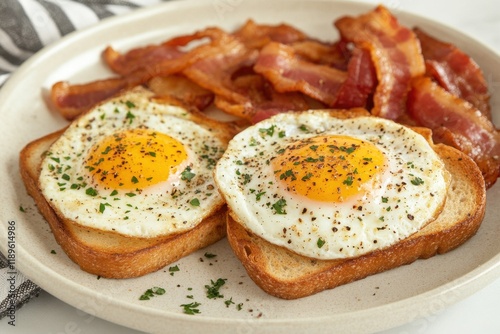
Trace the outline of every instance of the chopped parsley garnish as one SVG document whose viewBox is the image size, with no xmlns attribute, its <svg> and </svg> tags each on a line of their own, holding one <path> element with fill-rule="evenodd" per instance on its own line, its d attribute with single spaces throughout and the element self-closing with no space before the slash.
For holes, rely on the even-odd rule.
<svg viewBox="0 0 500 334">
<path fill-rule="evenodd" d="M 318 238 L 317 243 L 318 248 L 322 248 L 325 243 L 325 242 L 322 238 Z"/>
<path fill-rule="evenodd" d="M 125 102 L 127 107 L 130 108 L 134 108 L 135 106 L 136 105 L 132 102 L 128 100 Z"/>
<path fill-rule="evenodd" d="M 278 134 L 279 139 L 280 138 L 284 138 L 286 136 L 286 132 L 283 130 L 284 131 L 280 131 Z"/>
<path fill-rule="evenodd" d="M 169 267 L 169 271 L 171 276 L 173 276 L 175 272 L 181 271 L 180 270 L 178 266 L 179 265 L 174 265 L 176 266 Z"/>
<path fill-rule="evenodd" d="M 339 146 L 339 150 L 345 152 L 349 154 L 355 151 L 356 147 L 355 146 L 351 146 L 346 148 L 345 146 L 341 146 L 340 148 Z"/>
<path fill-rule="evenodd" d="M 343 184 L 350 186 L 353 184 L 353 178 L 350 174 L 343 182 Z"/>
<path fill-rule="evenodd" d="M 197 207 L 200 205 L 200 202 L 198 198 L 195 198 L 193 199 L 189 202 L 192 206 Z"/>
<path fill-rule="evenodd" d="M 99 208 L 99 212 L 102 213 L 105 211 L 106 206 L 112 206 L 108 203 L 100 203 Z"/>
<path fill-rule="evenodd" d="M 131 178 L 131 182 L 135 184 L 139 182 L 139 181 L 136 176 L 134 176 Z"/>
<path fill-rule="evenodd" d="M 51 254 L 57 254 L 55 250 L 51 250 Z"/>
<path fill-rule="evenodd" d="M 193 303 L 185 304 L 181 304 L 181 307 L 183 307 L 183 312 L 186 314 L 193 315 L 201 313 L 199 312 L 201 311 L 197 308 L 201 305 L 199 302 L 191 302 Z"/>
<path fill-rule="evenodd" d="M 146 290 L 139 298 L 139 300 L 149 300 L 149 299 L 158 295 L 162 295 L 165 294 L 166 290 L 160 287 L 153 287 L 153 288 Z"/>
<path fill-rule="evenodd" d="M 304 132 L 308 132 L 309 131 L 306 125 L 303 124 L 299 126 L 299 129 Z"/>
<path fill-rule="evenodd" d="M 414 169 L 415 167 L 413 163 L 414 162 L 407 162 L 407 166 L 410 168 Z"/>
<path fill-rule="evenodd" d="M 244 185 L 248 184 L 251 180 L 251 175 L 246 173 L 244 174 L 242 174 L 244 181 L 243 180 L 243 185 Z"/>
<path fill-rule="evenodd" d="M 211 285 L 205 285 L 207 298 L 212 299 L 219 298 L 223 298 L 224 296 L 219 291 L 221 287 L 225 284 L 226 280 L 226 279 L 219 278 L 215 283 L 212 279 L 211 281 Z"/>
<path fill-rule="evenodd" d="M 292 170 L 288 170 L 286 171 L 280 175 L 280 180 L 285 180 L 290 177 L 292 180 L 296 180 L 296 178 L 293 171 Z"/>
<path fill-rule="evenodd" d="M 191 181 L 194 177 L 196 174 L 191 172 L 191 167 L 187 166 L 181 174 L 181 178 L 182 180 Z"/>
<path fill-rule="evenodd" d="M 224 302 L 226 306 L 227 307 L 228 307 L 232 304 L 236 304 L 232 301 L 232 296 L 229 300 L 225 300 Z"/>
<path fill-rule="evenodd" d="M 86 189 L 86 194 L 90 196 L 96 196 L 98 194 L 96 190 L 93 188 L 90 187 Z"/>
<path fill-rule="evenodd" d="M 108 154 L 110 152 L 111 148 L 110 146 L 107 146 L 104 151 L 101 152 L 101 154 Z"/>
<path fill-rule="evenodd" d="M 129 197 L 133 197 L 137 195 L 136 194 L 131 192 L 127 193 L 124 194 Z"/>
<path fill-rule="evenodd" d="M 256 194 L 256 201 L 258 201 L 262 198 L 261 197 L 266 193 L 263 191 Z"/>
<path fill-rule="evenodd" d="M 260 128 L 259 131 L 261 134 L 272 136 L 274 135 L 274 131 L 276 126 L 274 125 L 270 126 L 272 127 L 266 128 Z"/>
<path fill-rule="evenodd" d="M 310 148 L 312 151 L 316 151 L 318 147 L 318 145 L 311 145 Z"/>
<path fill-rule="evenodd" d="M 20 204 L 19 209 L 21 212 L 26 212 L 26 211 Z"/>
<path fill-rule="evenodd" d="M 129 110 L 126 115 L 126 119 L 130 120 L 129 121 L 129 124 L 131 124 L 133 120 L 134 120 L 136 116 L 132 113 Z"/>
<path fill-rule="evenodd" d="M 308 173 L 300 179 L 303 181 L 306 181 L 310 179 L 313 175 L 312 173 Z"/>
<path fill-rule="evenodd" d="M 284 209 L 287 204 L 285 199 L 281 199 L 272 205 L 272 206 L 274 210 L 275 210 L 277 214 L 286 214 L 286 213 L 285 209 Z"/>
<path fill-rule="evenodd" d="M 415 177 L 415 178 L 411 180 L 411 183 L 414 185 L 420 185 L 424 183 L 424 181 L 419 177 Z"/>
<path fill-rule="evenodd" d="M 117 190 L 113 190 L 110 194 L 110 196 L 115 196 L 119 193 L 118 192 Z"/>
<path fill-rule="evenodd" d="M 63 180 L 69 181 L 70 180 L 70 176 L 68 174 L 64 174 L 61 176 Z"/>
<path fill-rule="evenodd" d="M 364 161 L 368 161 L 368 162 L 372 161 L 372 160 L 371 156 L 370 158 L 365 158 L 367 157 L 363 158 Z"/>
<path fill-rule="evenodd" d="M 149 152 L 148 154 L 153 157 L 156 157 L 156 152 Z"/>
<path fill-rule="evenodd" d="M 382 197 L 382 203 L 388 203 L 388 197 Z"/>
</svg>

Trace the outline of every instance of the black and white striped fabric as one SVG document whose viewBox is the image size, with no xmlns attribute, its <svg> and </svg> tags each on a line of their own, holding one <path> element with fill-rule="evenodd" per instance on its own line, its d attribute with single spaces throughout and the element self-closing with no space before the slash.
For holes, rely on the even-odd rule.
<svg viewBox="0 0 500 334">
<path fill-rule="evenodd" d="M 0 0 L 0 88 L 7 80 L 10 75 L 27 59 L 45 46 L 56 41 L 63 36 L 73 31 L 78 30 L 97 23 L 103 18 L 131 11 L 139 7 L 152 5 L 166 0 Z M 17 309 L 40 292 L 40 288 L 17 271 L 12 269 L 4 255 L 0 253 L 0 318 L 7 316 L 13 309 Z M 9 278 L 15 275 L 12 281 L 14 285 L 9 285 Z"/>
<path fill-rule="evenodd" d="M 1 0 L 0 5 L 0 86 L 4 83 L 12 72 L 27 59 L 43 47 L 57 40 L 65 34 L 94 24 L 107 17 L 124 13 L 139 7 L 155 4 L 166 0 Z"/>
</svg>

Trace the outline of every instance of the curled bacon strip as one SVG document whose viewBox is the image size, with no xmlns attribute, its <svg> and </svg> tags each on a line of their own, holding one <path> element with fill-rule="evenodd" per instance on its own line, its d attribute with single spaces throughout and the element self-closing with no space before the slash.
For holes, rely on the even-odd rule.
<svg viewBox="0 0 500 334">
<path fill-rule="evenodd" d="M 162 44 L 160 45 L 150 45 L 143 47 L 133 49 L 124 54 L 120 54 L 116 50 L 109 46 L 103 51 L 103 57 L 108 66 L 116 73 L 124 76 L 147 67 L 151 64 L 154 64 L 179 58 L 186 53 L 173 46 Z"/>
<path fill-rule="evenodd" d="M 305 40 L 299 41 L 290 44 L 296 54 L 306 60 L 313 63 L 330 66 L 343 71 L 347 70 L 347 65 L 351 56 L 351 52 L 347 47 L 347 43 L 340 41 L 332 44 L 321 42 L 314 40 Z"/>
<path fill-rule="evenodd" d="M 96 81 L 90 83 L 84 84 L 71 85 L 67 82 L 63 81 L 55 83 L 52 87 L 51 92 L 51 102 L 66 120 L 73 120 L 79 115 L 84 112 L 97 103 L 110 97 L 122 90 L 136 85 L 143 81 L 130 76 L 129 78 L 115 78 Z"/>
<path fill-rule="evenodd" d="M 293 48 L 289 46 L 274 42 L 270 42 L 261 51 L 254 67 L 255 71 L 263 76 L 270 81 L 278 92 L 301 92 L 308 96 L 331 106 L 335 103 L 338 92 L 341 86 L 347 77 L 346 73 L 329 66 L 319 65 L 304 61 L 296 55 Z"/>
<path fill-rule="evenodd" d="M 197 47 L 193 51 L 186 53 L 179 53 L 180 57 L 168 57 L 157 62 L 150 63 L 136 62 L 133 57 L 129 57 L 125 56 L 121 65 L 127 67 L 127 63 L 124 59 L 130 59 L 132 68 L 136 65 L 137 69 L 121 77 L 100 80 L 83 84 L 77 84 L 71 85 L 66 82 L 59 82 L 53 85 L 51 92 L 51 101 L 54 106 L 66 119 L 71 120 L 87 110 L 96 104 L 114 95 L 122 90 L 131 88 L 145 83 L 155 76 L 167 76 L 173 74 L 179 73 L 187 67 L 211 52 L 213 52 L 211 44 L 220 43 L 222 37 L 227 34 L 219 29 L 213 28 L 209 28 L 191 35 L 182 36 L 175 38 L 163 43 L 161 47 L 166 46 L 170 47 L 186 45 L 191 42 L 199 39 L 208 38 L 212 41 L 208 44 L 203 44 Z"/>
<path fill-rule="evenodd" d="M 374 94 L 374 106 L 371 112 L 375 115 L 390 119 L 396 119 L 405 112 L 405 102 L 412 78 L 425 74 L 425 68 L 419 42 L 414 33 L 409 29 L 400 25 L 395 17 L 384 6 L 379 6 L 373 11 L 358 17 L 342 17 L 334 23 L 344 40 L 354 43 L 357 47 L 369 50 L 377 72 L 378 85 Z"/>
<path fill-rule="evenodd" d="M 188 78 L 200 86 L 210 91 L 223 98 L 240 104 L 244 104 L 248 102 L 248 97 L 237 92 L 232 83 L 232 78 L 233 74 L 243 67 L 251 67 L 257 57 L 258 51 L 249 49 L 237 39 L 228 34 L 222 34 L 219 38 L 212 43 L 209 47 L 202 49 L 196 51 L 197 55 L 197 61 L 193 62 L 183 70 L 183 74 Z"/>
<path fill-rule="evenodd" d="M 487 83 L 479 66 L 474 60 L 454 45 L 440 41 L 423 32 L 421 29 L 415 28 L 414 30 L 421 44 L 423 54 L 425 61 L 427 73 L 430 76 L 449 92 L 468 101 L 484 114 L 489 119 L 491 119 L 488 88 Z"/>
<path fill-rule="evenodd" d="M 273 41 L 285 44 L 289 44 L 301 41 L 308 40 L 309 38 L 306 34 L 295 28 L 287 24 L 271 25 L 256 24 L 253 20 L 247 20 L 247 22 L 239 29 L 233 35 L 241 41 L 247 48 L 254 49 L 260 49 L 269 43 Z"/>
<path fill-rule="evenodd" d="M 307 110 L 310 106 L 304 96 L 298 93 L 278 93 L 269 82 L 261 76 L 254 73 L 240 75 L 233 80 L 234 89 L 241 94 L 247 96 L 248 100 L 243 104 L 225 99 L 223 97 L 217 96 L 215 100 L 215 104 L 219 109 L 223 110 L 232 115 L 243 115 L 245 119 L 253 123 L 257 122 L 278 113 L 299 110 Z"/>
<path fill-rule="evenodd" d="M 205 109 L 213 102 L 214 94 L 181 75 L 172 75 L 168 76 L 154 76 L 146 85 L 157 95 L 161 97 L 168 96 L 176 99 L 184 105 L 191 107 L 195 107 L 196 109 L 201 111 Z"/>
<path fill-rule="evenodd" d="M 423 77 L 414 81 L 413 86 L 408 98 L 408 113 L 420 125 L 433 129 L 435 141 L 444 143 L 454 147 L 469 155 L 476 163 L 482 172 L 487 188 L 492 186 L 500 174 L 500 133 L 490 121 L 476 108 L 468 102 L 448 92 L 429 78 Z"/>
<path fill-rule="evenodd" d="M 346 109 L 358 107 L 368 108 L 371 103 L 370 99 L 377 84 L 376 72 L 369 52 L 364 49 L 359 49 L 357 48 L 353 50 L 352 56 L 349 61 L 347 69 L 347 78 L 342 85 L 338 93 L 336 101 L 334 105 L 335 108 Z"/>
</svg>

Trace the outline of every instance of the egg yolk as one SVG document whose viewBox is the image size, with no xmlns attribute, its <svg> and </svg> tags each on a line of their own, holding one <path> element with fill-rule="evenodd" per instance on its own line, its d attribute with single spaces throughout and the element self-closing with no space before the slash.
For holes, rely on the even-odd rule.
<svg viewBox="0 0 500 334">
<path fill-rule="evenodd" d="M 384 154 L 370 142 L 346 136 L 320 136 L 294 142 L 279 152 L 280 154 L 271 162 L 274 170 L 276 179 L 289 191 L 302 195 L 314 200 L 326 202 L 343 202 L 353 196 L 362 194 L 371 188 L 364 185 L 374 179 L 382 171 L 385 160 Z"/>
<path fill-rule="evenodd" d="M 168 135 L 145 129 L 133 129 L 120 132 L 104 138 L 92 147 L 87 159 L 85 168 L 89 171 L 94 181 L 103 187 L 120 190 L 142 189 L 167 180 L 170 174 L 175 173 L 178 167 L 187 157 L 187 153 L 182 143 Z"/>
</svg>

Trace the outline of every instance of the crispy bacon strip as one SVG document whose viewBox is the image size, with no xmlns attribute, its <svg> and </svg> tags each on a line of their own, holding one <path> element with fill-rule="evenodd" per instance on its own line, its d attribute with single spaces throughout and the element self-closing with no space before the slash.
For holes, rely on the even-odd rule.
<svg viewBox="0 0 500 334">
<path fill-rule="evenodd" d="M 199 86 L 181 75 L 172 75 L 168 76 L 154 76 L 146 85 L 157 95 L 161 97 L 168 96 L 172 97 L 180 101 L 185 105 L 191 107 L 195 107 L 196 109 L 201 111 L 207 108 L 212 102 L 214 98 L 214 94 L 211 92 Z"/>
<path fill-rule="evenodd" d="M 339 19 L 335 22 L 335 26 L 339 29 L 342 39 L 354 43 L 357 47 L 369 50 L 377 73 L 378 84 L 374 96 L 374 106 L 371 114 L 390 119 L 396 119 L 405 112 L 405 102 L 412 78 L 425 74 L 425 67 L 418 40 L 411 30 L 399 24 L 398 20 L 383 6 L 378 6 L 375 10 L 358 17 L 352 17 L 346 16 Z"/>
<path fill-rule="evenodd" d="M 427 77 L 423 77 L 414 81 L 413 85 L 408 98 L 408 114 L 417 121 L 419 125 L 432 129 L 434 133 L 434 140 L 453 146 L 467 154 L 473 159 L 481 170 L 487 187 L 491 187 L 496 181 L 500 174 L 500 133 L 490 121 L 476 108 L 468 102 L 451 94 Z"/>
<path fill-rule="evenodd" d="M 436 81 L 449 92 L 468 101 L 483 113 L 488 119 L 492 119 L 490 111 L 488 87 L 482 71 L 476 62 L 469 56 L 452 44 L 443 42 L 430 36 L 420 29 L 416 28 L 414 30 L 421 44 L 423 54 L 425 61 L 427 75 L 431 76 Z"/>
<path fill-rule="evenodd" d="M 376 72 L 368 50 L 355 48 L 349 61 L 347 71 L 347 78 L 338 92 L 337 99 L 334 105 L 335 108 L 344 109 L 359 107 L 367 108 L 371 103 L 370 99 L 377 84 Z"/>
<path fill-rule="evenodd" d="M 238 92 L 233 85 L 233 75 L 241 69 L 252 66 L 257 57 L 258 51 L 249 49 L 241 42 L 227 33 L 207 48 L 203 49 L 202 56 L 183 70 L 183 74 L 188 78 L 200 86 L 214 93 L 217 97 L 222 98 L 236 104 L 245 105 L 249 105 L 250 101 L 248 97 Z M 247 115 L 239 115 L 238 116 L 244 117 Z"/>
<path fill-rule="evenodd" d="M 260 49 L 272 41 L 278 42 L 283 44 L 287 44 L 310 39 L 307 35 L 301 31 L 287 24 L 271 25 L 257 24 L 252 20 L 248 20 L 245 24 L 232 35 L 238 38 L 248 49 Z"/>
<path fill-rule="evenodd" d="M 125 78 L 114 78 L 110 79 L 100 80 L 85 84 L 71 85 L 65 81 L 58 82 L 53 85 L 51 91 L 51 101 L 53 105 L 61 114 L 66 120 L 73 120 L 79 115 L 84 112 L 97 103 L 106 99 L 114 95 L 124 89 L 136 85 L 135 78 L 130 78 L 130 82 Z"/>
<path fill-rule="evenodd" d="M 313 40 L 304 40 L 295 42 L 290 45 L 294 50 L 297 55 L 310 62 L 317 64 L 330 66 L 343 71 L 346 71 L 349 60 L 352 56 L 351 52 L 347 47 L 347 43 L 341 41 L 331 44 Z"/>
<path fill-rule="evenodd" d="M 122 77 L 99 80 L 83 84 L 79 84 L 71 85 L 66 82 L 59 82 L 53 85 L 51 92 L 51 98 L 53 106 L 66 118 L 70 121 L 96 104 L 114 95 L 124 89 L 128 89 L 141 84 L 145 83 L 155 76 L 166 76 L 178 73 L 198 60 L 213 52 L 211 44 L 221 43 L 222 38 L 228 34 L 217 28 L 210 28 L 195 33 L 191 35 L 181 36 L 170 40 L 164 43 L 164 45 L 175 46 L 183 46 L 193 41 L 207 37 L 212 40 L 210 43 L 200 45 L 189 52 L 181 55 L 180 57 L 164 59 L 154 63 L 141 64 L 142 67 Z"/>
<path fill-rule="evenodd" d="M 347 73 L 328 66 L 314 64 L 303 60 L 295 54 L 294 49 L 289 46 L 275 42 L 271 42 L 262 49 L 255 65 L 254 70 L 270 81 L 278 92 L 301 92 L 306 95 L 331 106 L 335 103 L 338 92 L 342 84 L 347 79 Z"/>
<path fill-rule="evenodd" d="M 150 45 L 143 47 L 133 49 L 124 54 L 120 54 L 109 45 L 103 52 L 103 57 L 107 65 L 116 73 L 123 76 L 127 75 L 141 69 L 146 68 L 152 64 L 160 63 L 161 62 L 179 58 L 186 53 L 176 47 L 169 45 L 162 44 L 158 45 Z"/>
<path fill-rule="evenodd" d="M 216 96 L 215 104 L 218 108 L 232 115 L 243 115 L 243 117 L 252 123 L 260 121 L 280 112 L 284 112 L 309 109 L 310 105 L 304 96 L 299 93 L 280 93 L 276 92 L 271 84 L 261 76 L 253 73 L 238 76 L 233 81 L 234 87 L 239 93 L 248 97 L 248 101 L 244 104 L 240 104 L 227 100 L 220 96 Z"/>
</svg>

